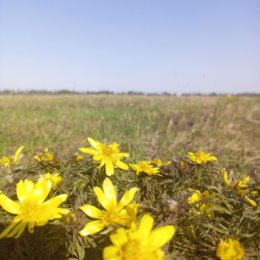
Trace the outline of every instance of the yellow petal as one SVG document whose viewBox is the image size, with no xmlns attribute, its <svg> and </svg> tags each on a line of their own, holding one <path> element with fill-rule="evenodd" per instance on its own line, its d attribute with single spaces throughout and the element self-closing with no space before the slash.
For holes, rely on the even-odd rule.
<svg viewBox="0 0 260 260">
<path fill-rule="evenodd" d="M 153 243 L 153 246 L 159 248 L 163 246 L 165 244 L 171 240 L 175 233 L 175 227 L 171 225 L 166 225 L 168 226 L 159 227 L 153 230 L 151 234 Z"/>
<path fill-rule="evenodd" d="M 34 222 L 29 222 L 28 225 L 28 229 L 29 233 L 32 233 L 30 234 L 34 233 L 34 227 L 36 223 Z"/>
<path fill-rule="evenodd" d="M 103 256 L 104 260 L 122 260 L 122 257 L 120 255 L 118 251 L 119 251 L 118 247 L 111 245 L 112 246 L 108 246 L 103 249 Z"/>
<path fill-rule="evenodd" d="M 0 197 L 0 205 L 1 205 L 3 209 L 12 214 L 20 214 L 21 212 L 21 205 L 18 203 L 10 199 L 6 196 L 3 194 L 1 194 Z"/>
<path fill-rule="evenodd" d="M 117 153 L 119 145 L 118 143 L 113 143 L 108 146 L 111 147 L 113 151 L 116 151 Z"/>
<path fill-rule="evenodd" d="M 35 185 L 34 195 L 35 199 L 36 199 L 40 202 L 41 202 L 45 201 L 51 189 L 52 185 L 52 183 L 50 179 L 42 178 L 38 180 Z"/>
<path fill-rule="evenodd" d="M 0 239 L 5 238 L 3 237 L 7 237 L 5 236 L 18 224 L 14 222 L 12 222 L 9 226 L 4 229 L 0 235 Z"/>
<path fill-rule="evenodd" d="M 16 225 L 13 229 L 6 237 L 9 237 L 7 238 L 12 237 L 19 238 L 25 229 L 27 225 L 27 223 L 22 221 Z"/>
<path fill-rule="evenodd" d="M 133 188 L 132 188 L 129 190 L 125 192 L 120 201 L 118 206 L 119 208 L 120 209 L 121 209 L 131 202 L 134 198 L 135 194 L 139 189 L 135 187 Z"/>
<path fill-rule="evenodd" d="M 31 180 L 25 179 L 26 180 L 22 180 L 18 183 L 16 188 L 18 200 L 22 202 L 23 201 L 27 198 L 29 198 L 33 197 L 34 190 L 35 188 L 34 184 Z"/>
<path fill-rule="evenodd" d="M 127 157 L 129 157 L 129 153 L 120 153 L 120 157 L 122 158 Z"/>
<path fill-rule="evenodd" d="M 48 220 L 44 219 L 39 220 L 38 218 L 36 221 L 36 225 L 39 226 L 43 226 L 47 224 L 48 222 Z"/>
<path fill-rule="evenodd" d="M 105 165 L 106 161 L 105 160 L 101 160 L 100 165 L 98 167 L 99 169 L 103 167 Z"/>
<path fill-rule="evenodd" d="M 88 139 L 87 139 L 91 146 L 95 148 L 96 149 L 97 149 L 97 145 L 96 147 L 97 142 L 93 139 L 89 137 Z"/>
<path fill-rule="evenodd" d="M 120 247 L 125 244 L 127 243 L 128 239 L 126 231 L 124 228 L 118 228 L 116 232 L 116 233 L 110 235 L 110 239 L 112 243 L 118 247 Z"/>
<path fill-rule="evenodd" d="M 22 217 L 20 216 L 16 216 L 11 224 L 3 230 L 3 231 L 0 235 L 0 239 L 7 236 L 11 231 L 12 233 L 12 230 L 16 228 L 16 227 L 22 219 Z"/>
<path fill-rule="evenodd" d="M 93 156 L 93 160 L 95 161 L 99 161 L 103 160 L 104 156 L 101 154 L 97 154 Z M 105 161 L 104 162 L 105 164 Z M 101 165 L 101 167 L 102 167 L 102 166 Z"/>
<path fill-rule="evenodd" d="M 63 194 L 59 195 L 55 197 L 50 199 L 43 203 L 44 206 L 46 206 L 51 209 L 52 208 L 56 208 L 65 201 L 67 200 L 68 195 L 66 194 Z"/>
<path fill-rule="evenodd" d="M 117 167 L 124 170 L 128 170 L 129 168 L 129 166 L 128 165 L 124 163 L 119 160 L 117 161 L 115 162 L 117 163 L 115 163 Z"/>
<path fill-rule="evenodd" d="M 115 206 L 117 203 L 117 197 L 115 189 L 110 179 L 106 177 L 104 181 L 103 180 L 103 185 L 102 185 L 105 197 L 106 197 L 110 205 L 111 206 Z"/>
<path fill-rule="evenodd" d="M 103 211 L 102 211 L 94 206 L 87 204 L 80 207 L 80 209 L 87 215 L 93 218 L 101 218 L 102 214 L 103 216 Z"/>
<path fill-rule="evenodd" d="M 147 237 L 150 233 L 152 229 L 154 221 L 151 215 L 147 214 L 146 214 L 141 218 L 139 226 L 138 231 L 139 236 L 143 239 L 147 238 Z"/>
<path fill-rule="evenodd" d="M 104 229 L 105 225 L 99 220 L 95 220 L 97 221 L 94 221 L 87 223 L 84 227 L 79 233 L 81 236 L 86 236 L 97 233 L 103 229 Z"/>
<path fill-rule="evenodd" d="M 135 171 L 136 171 L 136 173 L 138 176 L 141 171 L 141 167 L 137 164 L 129 164 L 130 167 Z"/>
<path fill-rule="evenodd" d="M 94 187 L 94 193 L 95 193 L 100 204 L 106 209 L 108 208 L 109 202 L 107 198 L 105 197 L 104 192 L 100 189 L 102 188 L 96 187 Z"/>
<path fill-rule="evenodd" d="M 20 155 L 24 147 L 25 146 L 20 146 L 22 147 L 19 147 L 15 153 L 13 161 L 15 164 L 18 162 Z"/>
<path fill-rule="evenodd" d="M 114 166 L 112 162 L 113 161 L 109 159 L 107 160 L 106 161 L 106 175 L 110 176 L 114 174 Z"/>
<path fill-rule="evenodd" d="M 97 151 L 92 148 L 79 148 L 80 151 L 87 154 L 94 155 L 98 153 L 98 151 Z"/>
</svg>

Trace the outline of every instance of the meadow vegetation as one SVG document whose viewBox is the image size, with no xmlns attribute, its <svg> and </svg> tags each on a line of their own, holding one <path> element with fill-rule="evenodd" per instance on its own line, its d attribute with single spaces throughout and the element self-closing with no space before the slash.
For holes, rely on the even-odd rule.
<svg viewBox="0 0 260 260">
<path fill-rule="evenodd" d="M 36 96 L 11 96 L 0 96 L 0 154 L 12 153 L 18 146 L 26 145 L 25 154 L 33 155 L 35 151 L 39 151 L 47 147 L 58 153 L 73 153 L 76 147 L 82 146 L 89 135 L 97 140 L 118 141 L 123 149 L 129 151 L 132 159 L 141 159 L 159 157 L 169 161 L 188 151 L 195 151 L 199 149 L 214 153 L 225 166 L 241 172 L 250 171 L 255 168 L 259 169 L 260 113 L 260 97 L 238 97 L 234 96 L 208 97 L 142 96 L 124 96 L 110 95 L 106 96 L 84 95 L 66 95 L 52 96 L 48 95 Z"/>
<path fill-rule="evenodd" d="M 103 260 L 198 260 L 202 259 L 221 260 L 256 260 L 260 258 L 259 238 L 260 222 L 260 179 L 259 175 L 260 133 L 260 99 L 256 97 L 223 96 L 219 97 L 197 97 L 104 95 L 12 96 L 0 96 L 0 260 Z"/>
</svg>

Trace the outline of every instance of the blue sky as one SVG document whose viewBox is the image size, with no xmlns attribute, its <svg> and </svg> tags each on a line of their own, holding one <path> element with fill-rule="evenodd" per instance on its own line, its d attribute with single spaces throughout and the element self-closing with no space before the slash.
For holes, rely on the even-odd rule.
<svg viewBox="0 0 260 260">
<path fill-rule="evenodd" d="M 128 91 L 160 92 L 167 91 L 176 93 L 193 92 L 260 92 L 260 0 L 252 0 L 127 0 L 110 1 L 51 0 L 38 1 L 18 0 L 0 0 L 0 90 L 5 89 L 23 90 L 38 89 L 58 90 L 59 89 Z"/>
</svg>

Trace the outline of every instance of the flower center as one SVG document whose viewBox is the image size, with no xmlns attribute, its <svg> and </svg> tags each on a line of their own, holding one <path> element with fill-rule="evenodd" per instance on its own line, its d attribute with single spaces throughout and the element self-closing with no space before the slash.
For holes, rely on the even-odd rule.
<svg viewBox="0 0 260 260">
<path fill-rule="evenodd" d="M 27 219 L 29 220 L 36 219 L 39 214 L 40 206 L 39 204 L 32 201 L 27 201 L 29 202 L 25 202 L 22 207 L 22 211 L 23 219 Z"/>
<path fill-rule="evenodd" d="M 110 157 L 113 153 L 112 147 L 111 149 L 109 146 L 105 145 L 102 147 L 103 154 L 106 156 Z"/>
<path fill-rule="evenodd" d="M 140 241 L 134 240 L 128 240 L 128 241 L 122 248 L 119 253 L 120 257 L 120 259 L 127 260 L 134 260 L 132 259 L 138 260 L 143 259 L 143 252 Z"/>
<path fill-rule="evenodd" d="M 118 211 L 117 210 L 113 210 L 115 211 L 103 213 L 105 214 L 103 216 L 102 219 L 106 226 L 107 225 L 112 225 L 116 223 L 121 223 L 122 221 L 122 219 Z"/>
</svg>

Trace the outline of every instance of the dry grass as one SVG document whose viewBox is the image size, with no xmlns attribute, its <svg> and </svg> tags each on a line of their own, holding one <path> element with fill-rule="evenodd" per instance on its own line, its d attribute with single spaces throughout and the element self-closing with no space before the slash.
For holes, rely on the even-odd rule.
<svg viewBox="0 0 260 260">
<path fill-rule="evenodd" d="M 160 97 L 134 96 L 92 96 L 88 95 L 26 96 L 0 96 L 0 154 L 12 152 L 20 145 L 26 145 L 25 153 L 31 155 L 37 150 L 48 147 L 56 152 L 64 153 L 77 151 L 79 146 L 84 146 L 86 137 L 91 136 L 97 139 L 120 142 L 125 150 L 131 151 L 133 158 L 158 157 L 168 159 L 172 159 L 188 151 L 194 151 L 200 148 L 206 151 L 216 154 L 220 159 L 222 164 L 240 171 L 251 171 L 253 167 L 259 169 L 260 117 L 260 99 L 256 97 Z"/>
</svg>

